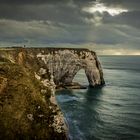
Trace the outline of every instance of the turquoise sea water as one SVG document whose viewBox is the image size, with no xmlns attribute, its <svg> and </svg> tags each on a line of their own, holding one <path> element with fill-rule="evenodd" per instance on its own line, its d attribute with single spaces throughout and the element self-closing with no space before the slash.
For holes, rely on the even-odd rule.
<svg viewBox="0 0 140 140">
<path fill-rule="evenodd" d="M 68 90 L 62 90 L 57 92 L 57 100 L 61 108 L 68 123 L 69 127 L 69 135 L 72 140 L 140 140 L 140 56 L 100 56 L 99 58 L 101 62 L 103 68 L 105 81 L 107 85 L 101 88 L 92 89 Z M 88 83 L 84 71 L 81 71 L 76 75 L 75 80 L 80 82 L 81 84 L 88 85 Z"/>
</svg>

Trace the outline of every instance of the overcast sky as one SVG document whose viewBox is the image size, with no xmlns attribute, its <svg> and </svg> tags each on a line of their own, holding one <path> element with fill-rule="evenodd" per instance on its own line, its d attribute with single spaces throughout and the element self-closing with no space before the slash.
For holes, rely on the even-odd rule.
<svg viewBox="0 0 140 140">
<path fill-rule="evenodd" d="M 36 47 L 38 46 L 43 47 L 47 46 L 58 47 L 81 47 L 88 48 L 94 50 L 99 54 L 135 54 L 140 55 L 140 0 L 0 0 L 0 47 L 6 46 L 21 45 L 25 44 L 27 46 Z"/>
</svg>

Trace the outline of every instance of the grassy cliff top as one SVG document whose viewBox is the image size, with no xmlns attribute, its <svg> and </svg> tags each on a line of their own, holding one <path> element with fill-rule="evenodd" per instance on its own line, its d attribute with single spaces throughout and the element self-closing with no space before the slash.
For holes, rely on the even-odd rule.
<svg viewBox="0 0 140 140">
<path fill-rule="evenodd" d="M 43 86 L 40 82 L 35 79 L 34 74 L 32 71 L 21 66 L 7 62 L 5 63 L 0 63 L 0 139 L 7 140 L 16 140 L 23 139 L 21 140 L 34 139 L 50 139 L 48 140 L 54 139 L 52 140 L 59 139 L 66 139 L 65 133 L 64 132 L 60 133 L 55 132 L 53 126 L 52 127 L 54 115 L 58 113 L 58 111 L 55 105 L 51 103 L 49 99 L 51 95 L 51 93 L 50 89 Z"/>
</svg>

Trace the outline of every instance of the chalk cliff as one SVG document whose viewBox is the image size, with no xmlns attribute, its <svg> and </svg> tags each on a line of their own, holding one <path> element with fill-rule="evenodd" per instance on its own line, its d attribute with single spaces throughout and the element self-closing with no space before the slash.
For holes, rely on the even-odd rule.
<svg viewBox="0 0 140 140">
<path fill-rule="evenodd" d="M 53 75 L 53 78 L 54 82 L 57 86 L 62 85 L 70 85 L 72 82 L 75 76 L 80 69 L 84 69 L 86 75 L 89 82 L 89 86 L 94 87 L 102 85 L 104 85 L 105 81 L 104 83 L 103 72 L 100 63 L 96 55 L 96 53 L 87 49 L 82 49 L 52 48 L 25 48 L 27 49 L 21 48 L 15 48 L 11 49 L 8 49 L 1 51 L 0 57 L 4 59 L 8 59 L 6 60 L 11 62 L 20 64 L 34 69 L 35 72 L 38 77 L 50 80 L 50 76 Z"/>
<path fill-rule="evenodd" d="M 43 139 L 55 139 L 53 140 L 62 139 L 68 139 L 67 135 L 68 129 L 62 113 L 56 101 L 55 96 L 55 87 L 60 86 L 65 87 L 65 85 L 72 85 L 72 82 L 75 76 L 80 69 L 84 69 L 90 86 L 94 87 L 102 85 L 105 83 L 104 81 L 102 69 L 95 52 L 90 51 L 87 49 L 74 49 L 52 48 L 1 48 L 0 51 L 0 139 L 6 140 L 9 139 L 13 140 L 16 139 L 34 139 L 38 140 Z"/>
</svg>

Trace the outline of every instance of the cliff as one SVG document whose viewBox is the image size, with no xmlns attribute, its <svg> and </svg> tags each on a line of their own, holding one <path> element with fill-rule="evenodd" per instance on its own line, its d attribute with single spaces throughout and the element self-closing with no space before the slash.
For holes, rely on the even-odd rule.
<svg viewBox="0 0 140 140">
<path fill-rule="evenodd" d="M 13 63 L 17 63 L 21 65 L 25 65 L 26 67 L 31 68 L 35 71 L 37 76 L 41 78 L 50 80 L 50 75 L 53 75 L 53 79 L 56 85 L 56 86 L 65 85 L 71 85 L 74 78 L 77 73 L 80 69 L 84 69 L 86 75 L 89 82 L 89 86 L 93 87 L 97 86 L 104 85 L 104 81 L 102 69 L 99 61 L 96 55 L 96 53 L 87 49 L 78 49 L 50 48 L 25 48 L 27 49 L 21 48 L 11 48 L 13 49 L 8 49 L 1 51 L 0 57 L 4 59 Z"/>
<path fill-rule="evenodd" d="M 80 69 L 84 69 L 89 82 L 89 85 L 93 87 L 99 86 L 104 84 L 103 74 L 102 69 L 95 52 L 90 51 L 86 49 L 82 49 L 42 48 L 1 48 L 0 51 L 0 139 L 6 140 L 33 139 L 39 140 L 42 139 L 47 139 L 51 140 L 64 139 L 62 140 L 68 139 L 67 134 L 68 130 L 62 114 L 56 101 L 55 96 L 55 87 L 64 87 L 69 85 L 73 85 L 72 80 L 73 82 L 74 77 Z"/>
<path fill-rule="evenodd" d="M 55 101 L 55 97 L 52 95 L 53 91 L 52 85 L 48 81 L 47 86 L 36 79 L 35 75 L 33 70 L 27 68 L 20 65 L 5 61 L 1 61 L 3 59 L 0 59 L 0 138 L 2 140 L 43 140 L 47 139 L 50 140 L 64 140 L 68 139 L 67 136 L 68 131 L 61 111 Z"/>
</svg>

